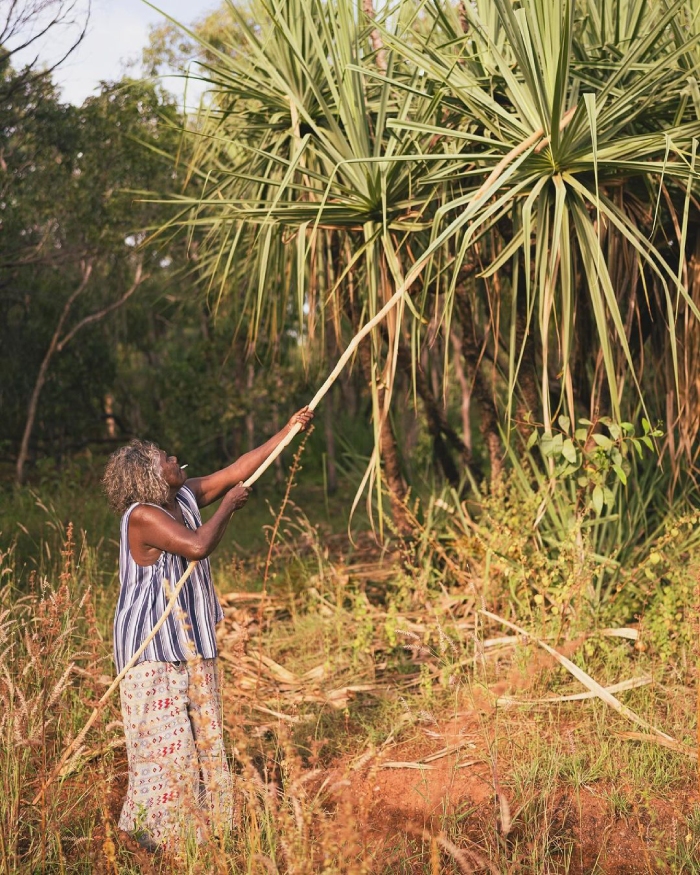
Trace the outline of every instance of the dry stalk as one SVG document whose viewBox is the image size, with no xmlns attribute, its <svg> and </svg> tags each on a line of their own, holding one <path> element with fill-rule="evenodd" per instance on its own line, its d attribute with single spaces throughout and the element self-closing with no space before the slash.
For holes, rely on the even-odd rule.
<svg viewBox="0 0 700 875">
<path fill-rule="evenodd" d="M 266 597 L 266 589 L 274 546 L 282 519 L 288 503 L 291 491 L 296 484 L 295 477 L 301 467 L 300 463 L 307 441 L 313 430 L 312 425 L 302 440 L 294 456 L 287 481 L 286 490 L 278 512 L 275 519 L 270 536 L 269 547 L 267 555 L 263 577 L 263 589 L 259 609 L 259 620 L 262 620 L 263 605 Z"/>
<path fill-rule="evenodd" d="M 660 736 L 647 733 L 642 733 L 629 731 L 625 732 L 616 733 L 616 736 L 622 739 L 657 744 L 696 760 L 698 759 L 698 754 L 696 750 L 674 741 L 669 740 Z"/>
<path fill-rule="evenodd" d="M 406 831 L 423 839 L 431 844 L 431 857 L 434 856 L 433 846 L 437 845 L 454 860 L 463 875 L 472 875 L 476 869 L 486 869 L 494 875 L 498 875 L 498 871 L 490 860 L 486 859 L 482 854 L 470 849 L 460 848 L 451 841 L 441 832 L 434 835 L 425 829 L 408 824 Z"/>
<path fill-rule="evenodd" d="M 676 745 L 677 741 L 670 736 L 649 723 L 614 697 L 611 693 L 575 664 L 541 639 L 533 635 L 515 624 L 482 608 L 479 613 L 510 628 L 526 638 L 536 643 L 552 656 L 578 680 L 599 698 L 628 720 L 641 726 L 667 742 Z"/>
<path fill-rule="evenodd" d="M 294 455 L 287 480 L 286 490 L 270 534 L 269 546 L 263 576 L 263 586 L 258 609 L 258 626 L 262 631 L 264 614 L 267 598 L 267 585 L 274 547 L 281 522 L 288 504 L 291 491 L 295 485 L 295 477 L 301 467 L 301 460 L 308 438 L 313 430 L 313 425 L 305 435 Z M 260 684 L 263 656 L 260 650 L 256 683 L 256 693 Z"/>
</svg>

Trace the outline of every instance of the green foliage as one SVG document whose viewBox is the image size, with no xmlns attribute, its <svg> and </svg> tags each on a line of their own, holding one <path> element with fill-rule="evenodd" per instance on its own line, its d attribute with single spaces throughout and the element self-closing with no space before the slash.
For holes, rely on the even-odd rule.
<svg viewBox="0 0 700 875">
<path fill-rule="evenodd" d="M 642 618 L 642 627 L 651 648 L 664 662 L 673 662 L 687 671 L 697 644 L 697 628 L 700 597 L 700 558 L 697 553 L 700 540 L 700 514 L 696 513 L 669 519 L 638 570 L 644 575 L 642 587 L 646 595 Z"/>
<path fill-rule="evenodd" d="M 4 65 L 1 146 L 6 169 L 0 187 L 4 258 L 0 264 L 0 337 L 4 366 L 0 398 L 3 409 L 0 444 L 16 447 L 25 424 L 27 405 L 44 357 L 71 294 L 79 287 L 84 266 L 91 263 L 93 271 L 89 284 L 70 309 L 63 333 L 121 297 L 133 282 L 135 261 L 134 247 L 158 211 L 137 201 L 132 191 L 172 184 L 172 170 L 160 154 L 144 147 L 144 143 L 169 151 L 177 140 L 175 108 L 146 83 L 127 81 L 103 88 L 102 93 L 79 107 L 62 104 L 49 78 L 24 77 Z M 106 436 L 104 400 L 117 376 L 115 322 L 98 320 L 84 328 L 71 343 L 69 355 L 55 355 L 38 407 L 36 442 L 54 457 L 84 445 L 88 438 L 102 439 Z M 171 276 L 163 266 L 166 253 L 160 243 L 141 252 L 145 272 L 151 276 L 139 292 L 156 301 Z M 14 80 L 23 87 L 10 99 Z"/>
<path fill-rule="evenodd" d="M 677 493 L 669 503 L 663 498 L 671 479 L 647 458 L 644 465 L 633 447 L 636 439 L 631 425 L 605 442 L 596 443 L 584 435 L 567 437 L 568 424 L 564 422 L 557 442 L 551 434 L 536 436 L 523 459 L 513 458 L 513 471 L 497 487 L 473 500 L 460 502 L 455 492 L 431 499 L 422 517 L 415 557 L 422 576 L 435 586 L 473 581 L 485 603 L 505 617 L 511 612 L 544 634 L 573 636 L 599 626 L 639 625 L 639 647 L 687 667 L 695 633 L 693 620 L 697 598 L 697 569 L 700 558 L 700 531 L 694 493 Z M 593 497 L 602 480 L 614 495 L 612 506 L 599 515 Z M 617 453 L 629 468 L 628 485 L 623 485 L 615 469 Z M 564 441 L 570 439 L 577 452 L 576 463 L 563 456 Z M 420 590 L 418 574 L 413 585 Z"/>
<path fill-rule="evenodd" d="M 680 0 L 668 9 L 644 2 L 616 4 L 527 0 L 516 9 L 503 0 L 462 5 L 400 3 L 396 8 L 361 15 L 350 2 L 332 8 L 319 2 L 260 3 L 241 10 L 232 4 L 228 43 L 196 30 L 213 96 L 194 135 L 190 173 L 201 180 L 199 196 L 177 195 L 174 221 L 202 237 L 202 270 L 216 299 L 228 295 L 252 343 L 294 324 L 310 339 L 324 322 L 338 333 L 342 314 L 375 313 L 404 277 L 423 275 L 407 302 L 416 319 L 405 332 L 415 370 L 423 343 L 443 332 L 443 357 L 448 363 L 448 330 L 456 318 L 467 341 L 474 334 L 476 353 L 467 356 L 481 417 L 491 403 L 477 383 L 491 379 L 508 428 L 522 389 L 525 404 L 549 429 L 556 396 L 572 421 L 594 401 L 618 428 L 644 395 L 665 416 L 665 373 L 681 407 L 694 391 L 678 366 L 680 337 L 694 351 L 698 312 L 685 262 L 693 250 L 697 218 L 690 193 L 697 176 L 694 142 L 700 132 L 687 75 L 697 65 L 693 3 Z M 372 342 L 384 386 L 391 388 L 396 372 L 391 359 L 399 333 L 392 322 Z M 651 374 L 644 364 L 653 354 L 667 364 Z M 594 499 L 600 510 L 611 497 L 600 483 Z M 474 301 L 468 308 L 459 303 L 467 293 Z M 682 428 L 694 429 L 684 412 Z"/>
<path fill-rule="evenodd" d="M 646 418 L 642 418 L 642 436 L 635 436 L 635 426 L 628 422 L 616 423 L 608 417 L 601 417 L 596 422 L 583 418 L 577 421 L 578 428 L 573 428 L 568 417 L 561 415 L 557 419 L 558 428 L 554 430 L 533 428 L 526 445 L 528 451 L 538 446 L 544 464 L 538 466 L 532 453 L 526 456 L 527 462 L 541 489 L 547 478 L 551 492 L 562 491 L 572 498 L 570 525 L 575 520 L 580 522 L 593 514 L 600 519 L 604 507 L 610 512 L 615 511 L 616 499 L 613 489 L 618 484 L 625 486 L 635 463 L 629 459 L 632 450 L 643 461 L 643 446 L 654 452 L 654 439 L 664 436 L 659 429 L 653 429 Z M 521 463 L 514 457 L 515 469 Z M 598 428 L 605 427 L 607 435 Z"/>
<path fill-rule="evenodd" d="M 631 422 L 618 424 L 606 417 L 594 422 L 581 418 L 574 429 L 567 417 L 559 416 L 557 430 L 532 430 L 525 451 L 520 457 L 511 449 L 512 484 L 528 507 L 537 507 L 532 525 L 536 540 L 557 556 L 566 543 L 575 553 L 591 555 L 597 566 L 591 569 L 592 578 L 580 594 L 597 610 L 614 596 L 615 612 L 627 610 L 632 617 L 644 604 L 647 588 L 637 569 L 655 551 L 667 528 L 674 528 L 674 518 L 687 512 L 696 499 L 693 490 L 672 492 L 668 502 L 665 497 L 673 487 L 671 477 L 644 450 L 654 451 L 654 442 L 663 435 L 643 417 L 639 434 Z M 694 533 L 682 543 L 682 549 L 689 549 L 695 540 Z"/>
</svg>

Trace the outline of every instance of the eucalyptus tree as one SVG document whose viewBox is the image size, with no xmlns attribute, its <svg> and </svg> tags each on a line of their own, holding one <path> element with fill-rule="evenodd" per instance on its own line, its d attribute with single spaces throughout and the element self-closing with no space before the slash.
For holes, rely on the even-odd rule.
<svg viewBox="0 0 700 875">
<path fill-rule="evenodd" d="M 62 103 L 49 78 L 26 80 L 20 71 L 21 88 L 6 87 L 23 98 L 1 103 L 0 153 L 5 163 L 0 213 L 3 234 L 0 249 L 0 345 L 2 360 L 0 443 L 16 457 L 16 479 L 21 482 L 31 455 L 63 455 L 65 450 L 105 436 L 105 395 L 113 393 L 119 353 L 117 339 L 108 329 L 114 315 L 139 293 L 157 297 L 168 275 L 163 260 L 167 253 L 157 246 L 135 247 L 142 227 L 155 221 L 153 208 L 139 203 L 126 190 L 171 183 L 172 168 L 154 150 L 144 150 L 142 142 L 171 150 L 177 110 L 148 84 L 125 82 L 103 87 L 101 94 L 76 107 Z M 161 119 L 169 117 L 170 127 L 158 126 Z"/>
<path fill-rule="evenodd" d="M 183 199 L 176 219 L 204 238 L 201 250 L 213 294 L 234 293 L 253 344 L 262 331 L 272 336 L 293 320 L 310 339 L 319 327 L 359 326 L 409 277 L 404 300 L 413 314 L 408 320 L 402 306 L 373 340 L 367 372 L 373 392 L 376 443 L 382 447 L 394 495 L 402 496 L 393 468 L 388 413 L 400 352 L 420 384 L 420 352 L 427 326 L 444 342 L 453 320 L 460 324 L 463 351 L 494 473 L 501 465 L 500 427 L 539 421 L 548 430 L 556 414 L 608 413 L 617 420 L 655 399 L 643 366 L 649 355 L 669 366 L 670 380 L 660 389 L 672 420 L 677 416 L 679 389 L 689 386 L 689 354 L 698 348 L 696 290 L 691 253 L 695 251 L 698 114 L 696 0 L 660 4 L 637 0 L 479 0 L 458 4 L 401 2 L 375 16 L 345 0 L 333 5 L 316 0 L 261 0 L 251 8 L 254 25 L 229 2 L 237 27 L 229 45 L 206 46 L 212 99 L 198 119 L 192 173 L 202 184 L 198 198 Z M 378 474 L 377 453 L 366 477 Z"/>
</svg>

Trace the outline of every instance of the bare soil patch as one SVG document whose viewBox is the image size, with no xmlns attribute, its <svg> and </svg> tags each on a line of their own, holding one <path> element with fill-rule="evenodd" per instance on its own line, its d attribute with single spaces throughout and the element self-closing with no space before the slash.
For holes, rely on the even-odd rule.
<svg viewBox="0 0 700 875">
<path fill-rule="evenodd" d="M 444 835 L 445 823 L 451 823 L 450 838 L 457 847 L 476 854 L 471 860 L 475 872 L 490 870 L 487 846 L 528 845 L 519 799 L 506 799 L 512 822 L 504 835 L 503 812 L 496 791 L 489 750 L 477 719 L 467 714 L 440 727 L 442 739 L 417 738 L 384 750 L 357 768 L 357 758 L 339 761 L 324 775 L 324 782 L 346 818 L 350 799 L 353 818 L 378 872 L 392 872 L 392 866 L 402 862 L 402 871 L 410 871 L 405 864 L 417 841 L 429 841 L 430 836 Z M 684 837 L 678 834 L 684 827 L 684 816 L 698 800 L 697 794 L 680 791 L 669 796 L 648 798 L 642 803 L 632 802 L 624 816 L 615 811 L 609 800 L 611 786 L 597 786 L 556 790 L 547 809 L 541 814 L 549 836 L 550 872 L 572 875 L 643 875 L 676 872 L 665 860 L 663 852 Z M 506 871 L 530 873 L 524 854 L 520 863 L 516 859 Z M 500 759 L 501 783 L 507 786 L 509 770 L 513 764 Z M 464 747 L 426 763 L 437 751 L 461 743 Z M 384 768 L 389 762 L 406 762 L 403 768 Z M 411 768 L 422 762 L 432 768 Z M 455 862 L 443 853 L 445 865 Z M 425 871 L 423 862 L 415 870 Z"/>
</svg>

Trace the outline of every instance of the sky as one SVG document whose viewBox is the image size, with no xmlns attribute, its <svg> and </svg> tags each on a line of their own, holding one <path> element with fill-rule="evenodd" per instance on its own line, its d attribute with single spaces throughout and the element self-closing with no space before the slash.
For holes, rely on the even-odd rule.
<svg viewBox="0 0 700 875">
<path fill-rule="evenodd" d="M 141 53 L 148 41 L 149 26 L 164 21 L 163 15 L 142 0 L 92 0 L 88 31 L 82 43 L 54 73 L 54 80 L 60 87 L 64 101 L 78 105 L 98 90 L 100 81 L 118 79 L 126 71 L 128 63 L 132 62 L 131 75 L 141 76 Z M 14 67 L 33 59 L 37 53 L 41 63 L 51 64 L 68 48 L 75 38 L 76 31 L 65 27 L 61 32 L 55 27 L 49 35 L 33 52 L 15 56 Z M 187 24 L 199 19 L 218 5 L 215 0 L 155 0 L 158 8 L 180 22 Z M 182 79 L 169 77 L 162 82 L 167 89 L 182 98 L 184 84 Z M 188 88 L 187 104 L 197 103 L 198 97 L 191 84 Z M 79 16 L 84 16 L 89 0 L 78 0 Z"/>
</svg>

